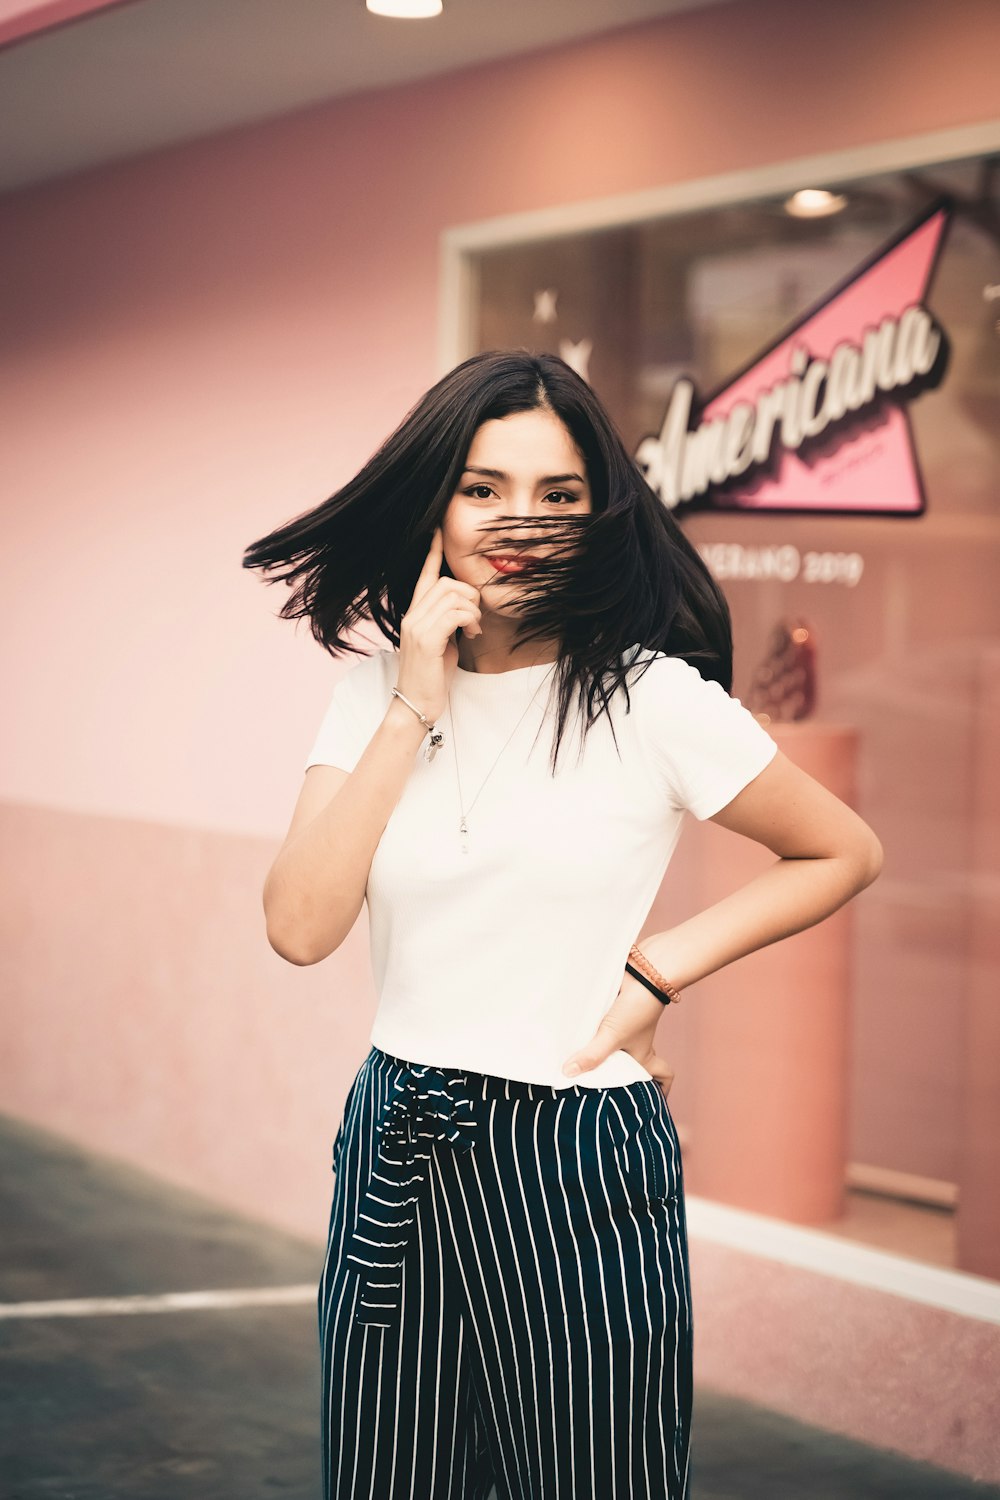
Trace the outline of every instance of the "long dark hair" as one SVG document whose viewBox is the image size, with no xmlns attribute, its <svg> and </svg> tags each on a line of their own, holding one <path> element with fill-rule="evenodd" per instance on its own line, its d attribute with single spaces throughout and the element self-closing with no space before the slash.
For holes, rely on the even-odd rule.
<svg viewBox="0 0 1000 1500">
<path fill-rule="evenodd" d="M 584 735 L 601 712 L 609 712 L 613 696 L 622 687 L 628 711 L 631 648 L 638 646 L 683 659 L 730 692 L 732 677 L 732 632 L 727 601 L 697 552 L 646 481 L 591 387 L 559 357 L 522 351 L 497 351 L 474 355 L 449 372 L 427 392 L 354 478 L 327 500 L 253 543 L 244 552 L 243 567 L 262 569 L 295 588 L 278 614 L 281 619 L 309 618 L 312 635 L 332 654 L 365 651 L 346 637 L 356 626 L 370 622 L 398 649 L 400 627 L 433 535 L 455 493 L 474 435 L 483 422 L 538 408 L 551 410 L 562 421 L 585 458 L 592 514 L 528 519 L 502 518 L 484 526 L 483 553 L 499 551 L 492 534 L 502 532 L 507 553 L 544 538 L 547 556 L 522 565 L 514 646 L 536 638 L 560 641 L 557 730 L 552 758 L 554 772 L 572 699 L 580 701 Z"/>
</svg>

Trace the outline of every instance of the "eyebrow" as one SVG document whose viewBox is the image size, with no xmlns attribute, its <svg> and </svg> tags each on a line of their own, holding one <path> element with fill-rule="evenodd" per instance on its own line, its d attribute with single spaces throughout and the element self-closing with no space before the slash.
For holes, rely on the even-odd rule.
<svg viewBox="0 0 1000 1500">
<path fill-rule="evenodd" d="M 586 480 L 577 473 L 565 473 L 554 475 L 544 476 L 538 481 L 539 485 L 550 485 L 574 481 L 585 485 Z M 461 472 L 478 474 L 501 481 L 510 481 L 510 475 L 506 472 L 493 469 L 474 466 L 468 466 Z"/>
</svg>

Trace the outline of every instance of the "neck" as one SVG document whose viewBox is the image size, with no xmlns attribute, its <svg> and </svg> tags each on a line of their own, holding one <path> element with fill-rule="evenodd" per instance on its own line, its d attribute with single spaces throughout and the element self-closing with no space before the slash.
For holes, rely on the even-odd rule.
<svg viewBox="0 0 1000 1500">
<path fill-rule="evenodd" d="M 469 639 L 460 629 L 457 635 L 458 663 L 463 670 L 485 674 L 497 673 L 557 661 L 559 656 L 559 644 L 553 641 L 532 640 L 515 647 L 511 631 L 499 631 L 487 618 L 482 623 L 483 634 Z"/>
</svg>

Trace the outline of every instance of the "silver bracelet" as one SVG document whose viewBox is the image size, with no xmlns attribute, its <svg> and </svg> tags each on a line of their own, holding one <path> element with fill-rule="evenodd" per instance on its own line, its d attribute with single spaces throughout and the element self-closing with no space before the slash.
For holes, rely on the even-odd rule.
<svg viewBox="0 0 1000 1500">
<path fill-rule="evenodd" d="M 444 741 L 444 737 L 419 709 L 394 686 L 391 690 L 391 695 L 399 698 L 406 706 L 412 710 L 426 727 L 430 734 L 430 741 L 425 752 L 424 760 L 430 762 L 440 746 Z"/>
</svg>

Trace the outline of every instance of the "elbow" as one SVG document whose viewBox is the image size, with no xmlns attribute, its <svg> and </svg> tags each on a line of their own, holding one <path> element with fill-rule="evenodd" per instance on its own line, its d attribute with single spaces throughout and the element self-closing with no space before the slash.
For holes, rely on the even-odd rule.
<svg viewBox="0 0 1000 1500">
<path fill-rule="evenodd" d="M 858 892 L 872 884 L 881 872 L 884 857 L 883 848 L 880 841 L 871 829 L 866 829 L 866 836 L 856 852 L 855 860 L 857 887 Z"/>
<path fill-rule="evenodd" d="M 267 941 L 274 952 L 289 963 L 299 967 L 308 967 L 319 963 L 341 946 L 353 926 L 353 920 L 345 927 L 341 922 L 336 929 L 328 929 L 322 934 L 308 934 L 300 924 L 280 926 L 272 917 L 266 924 Z"/>
<path fill-rule="evenodd" d="M 303 923 L 293 919 L 292 914 L 282 908 L 270 891 L 269 885 L 265 884 L 263 899 L 266 937 L 269 945 L 276 954 L 290 964 L 301 967 L 311 966 L 321 956 L 314 953 L 310 944 L 305 941 Z"/>
<path fill-rule="evenodd" d="M 286 961 L 296 966 L 303 967 L 310 966 L 319 960 L 317 956 L 310 953 L 286 935 L 277 934 L 268 926 L 267 931 L 267 940 L 273 951 Z"/>
<path fill-rule="evenodd" d="M 267 941 L 272 950 L 285 961 L 298 967 L 307 967 L 320 960 L 324 955 L 315 951 L 315 944 L 308 941 L 307 924 L 303 921 L 301 912 L 291 909 L 287 900 L 282 900 L 282 894 L 272 883 L 272 873 L 265 882 L 262 897 Z"/>
<path fill-rule="evenodd" d="M 280 905 L 271 889 L 269 876 L 263 890 L 263 902 L 266 938 L 271 949 L 285 961 L 298 966 L 309 966 L 313 960 L 302 940 L 301 925 L 288 920 L 288 912 L 283 915 Z"/>
<path fill-rule="evenodd" d="M 341 945 L 344 937 L 339 937 L 334 941 L 319 947 L 310 948 L 291 940 L 279 938 L 268 931 L 268 943 L 277 954 L 288 962 L 299 967 L 313 966 L 327 957 Z"/>
<path fill-rule="evenodd" d="M 272 949 L 287 962 L 298 967 L 307 967 L 317 964 L 339 948 L 351 931 L 360 912 L 363 901 L 352 902 L 345 911 L 343 903 L 325 902 L 322 914 L 317 910 L 317 902 L 282 899 L 283 893 L 272 885 L 270 879 L 265 884 L 263 900 L 267 941 Z"/>
</svg>

